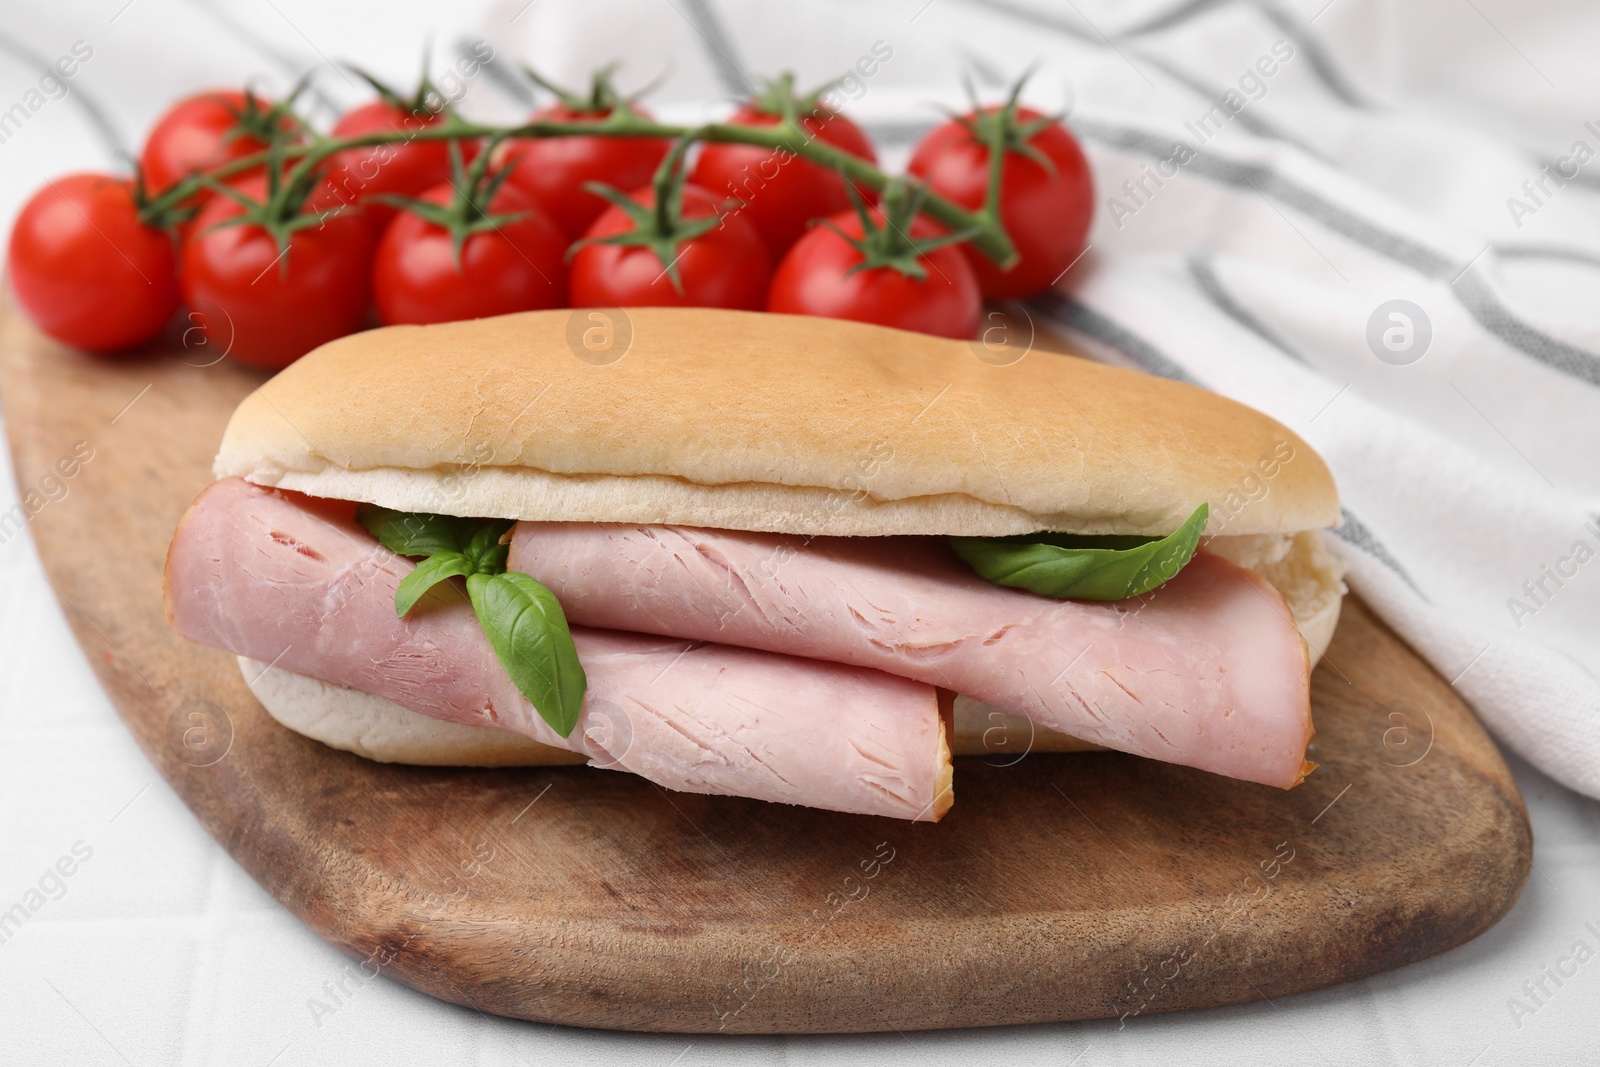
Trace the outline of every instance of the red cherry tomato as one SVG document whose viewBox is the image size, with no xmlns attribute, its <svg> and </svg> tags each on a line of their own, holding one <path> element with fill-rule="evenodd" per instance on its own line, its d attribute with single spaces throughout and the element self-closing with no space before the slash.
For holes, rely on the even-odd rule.
<svg viewBox="0 0 1600 1067">
<path fill-rule="evenodd" d="M 442 322 L 564 306 L 566 235 L 538 213 L 531 200 L 514 187 L 502 186 L 490 204 L 491 215 L 525 213 L 520 219 L 466 236 L 457 265 L 450 231 L 409 212 L 402 212 L 385 231 L 377 250 L 374 268 L 374 297 L 380 317 L 385 324 Z M 451 203 L 456 188 L 447 181 L 426 192 L 420 199 L 442 205 Z"/>
<path fill-rule="evenodd" d="M 981 299 L 977 279 L 959 248 L 947 245 L 922 254 L 916 259 L 927 275 L 920 280 L 888 265 L 855 270 L 864 260 L 863 253 L 828 226 L 817 225 L 801 238 L 781 261 L 773 276 L 766 305 L 767 311 L 847 319 L 960 339 L 970 339 L 976 332 L 981 311 Z M 861 239 L 864 227 L 855 211 L 836 215 L 831 221 L 852 238 Z M 939 229 L 919 218 L 911 229 L 911 238 L 934 237 Z"/>
<path fill-rule="evenodd" d="M 811 220 L 844 212 L 852 207 L 843 177 L 836 172 L 798 156 L 757 146 L 727 143 L 706 143 L 689 180 L 717 194 L 744 202 L 738 213 L 751 219 L 775 256 L 781 256 L 804 233 Z M 803 125 L 817 139 L 870 162 L 876 162 L 875 150 L 864 132 L 846 116 L 818 111 L 804 117 Z M 728 121 L 743 125 L 776 125 L 781 119 L 747 102 Z M 872 190 L 857 188 L 865 202 L 873 199 Z"/>
<path fill-rule="evenodd" d="M 642 306 L 700 306 L 755 310 L 762 308 L 771 268 L 771 256 L 754 225 L 737 215 L 728 215 L 720 226 L 680 244 L 674 263 L 683 291 L 676 290 L 659 256 L 648 247 L 605 244 L 584 245 L 571 257 L 569 277 L 572 303 L 577 307 Z M 684 185 L 683 213 L 685 219 L 705 218 L 716 214 L 723 201 L 695 185 Z M 585 237 L 596 238 L 633 231 L 633 223 L 620 208 L 612 206 L 594 222 Z M 654 190 L 648 187 L 630 194 L 635 202 L 648 206 L 655 204 Z"/>
<path fill-rule="evenodd" d="M 182 295 L 205 334 L 207 344 L 243 363 L 278 370 L 321 344 L 364 327 L 368 313 L 373 241 L 368 221 L 359 211 L 346 211 L 292 233 L 284 254 L 266 228 L 256 223 L 216 226 L 245 212 L 233 199 L 217 196 L 203 208 L 184 244 L 181 263 Z M 239 184 L 240 191 L 259 200 L 267 190 L 263 176 Z M 329 207 L 333 201 L 332 191 L 323 186 L 305 210 Z"/>
<path fill-rule="evenodd" d="M 570 136 L 512 141 L 502 162 L 507 165 L 517 161 L 508 181 L 522 190 L 572 239 L 581 236 L 608 205 L 606 201 L 583 188 L 585 182 L 595 181 L 626 190 L 646 185 L 672 145 L 668 139 L 640 137 Z M 611 112 L 579 111 L 558 103 L 536 111 L 530 121 L 575 122 L 599 122 Z M 630 105 L 635 114 L 648 117 L 641 107 Z"/>
<path fill-rule="evenodd" d="M 1026 142 L 1053 163 L 1054 173 L 1026 155 L 1013 150 L 1007 154 L 1001 186 L 1001 222 L 1020 253 L 1020 261 L 1006 273 L 980 252 L 964 246 L 986 298 L 1001 299 L 1032 295 L 1049 286 L 1082 253 L 1093 212 L 1093 183 L 1088 164 L 1074 136 L 1059 123 L 1049 123 Z M 907 171 L 924 179 L 933 191 L 971 210 L 982 208 L 988 189 L 989 148 L 960 120 L 951 120 L 930 131 L 915 147 Z M 1016 119 L 1023 124 L 1043 117 L 1031 109 L 1017 108 Z"/>
<path fill-rule="evenodd" d="M 436 185 L 449 180 L 452 174 L 448 142 L 441 140 L 413 140 L 345 150 L 335 155 L 328 179 L 340 200 L 349 203 L 366 201 L 379 194 L 417 197 Z M 443 116 L 426 112 L 418 114 L 380 99 L 346 113 L 335 125 L 331 135 L 339 138 L 391 132 L 410 133 L 441 121 Z M 378 202 L 367 202 L 367 212 L 377 233 L 395 216 L 397 208 Z M 464 164 L 470 164 L 479 149 L 476 140 L 458 140 Z"/>
<path fill-rule="evenodd" d="M 247 108 L 246 94 L 233 90 L 216 90 L 181 99 L 159 119 L 144 146 L 139 162 L 149 195 L 158 194 L 193 173 L 213 168 L 266 149 L 267 143 L 255 136 L 240 132 L 240 116 Z"/>
<path fill-rule="evenodd" d="M 21 211 L 9 237 L 9 274 L 18 302 L 41 330 L 62 342 L 93 351 L 113 351 L 146 342 L 160 332 L 178 306 L 174 243 L 167 234 L 140 224 L 132 181 L 107 175 L 83 173 L 57 178 L 38 191 Z"/>
</svg>

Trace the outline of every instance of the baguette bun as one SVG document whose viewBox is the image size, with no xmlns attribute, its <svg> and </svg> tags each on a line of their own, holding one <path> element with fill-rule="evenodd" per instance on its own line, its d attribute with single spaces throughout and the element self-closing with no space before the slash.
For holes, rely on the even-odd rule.
<svg viewBox="0 0 1600 1067">
<path fill-rule="evenodd" d="M 1331 637 L 1345 587 L 1318 531 L 1339 522 L 1337 489 L 1322 459 L 1294 433 L 1257 411 L 1191 386 L 1041 350 L 996 367 L 967 343 L 832 319 L 700 309 L 548 310 L 426 327 L 393 326 L 337 339 L 299 360 L 246 398 L 231 418 L 214 465 L 216 476 L 403 510 L 498 518 L 682 525 L 820 535 L 1006 535 L 1041 531 L 1165 536 L 1204 501 L 1211 505 L 1207 547 L 1262 575 L 1283 593 L 1316 663 Z M 510 732 L 432 720 L 377 697 L 240 658 L 245 677 L 261 704 L 285 726 L 329 745 L 381 761 L 433 765 L 504 766 L 584 763 L 585 757 Z M 956 754 L 1072 751 L 1095 747 L 959 696 L 953 704 Z M 581 341 L 587 329 L 609 329 L 622 356 L 597 358 Z"/>
<path fill-rule="evenodd" d="M 214 473 L 326 497 L 364 501 L 402 510 L 517 519 L 674 524 L 803 534 L 996 536 L 1044 530 L 1155 536 L 1170 533 L 1204 500 L 1212 504 L 1211 534 L 1288 534 L 1338 523 L 1335 482 L 1319 456 L 1292 432 L 1258 411 L 1192 386 L 1040 350 L 1004 367 L 986 363 L 968 343 L 833 319 L 702 309 L 637 308 L 623 311 L 553 310 L 430 326 L 397 326 L 341 337 L 302 358 L 247 397 L 230 419 Z M 628 348 L 605 366 L 581 357 L 583 329 L 614 323 Z"/>
</svg>

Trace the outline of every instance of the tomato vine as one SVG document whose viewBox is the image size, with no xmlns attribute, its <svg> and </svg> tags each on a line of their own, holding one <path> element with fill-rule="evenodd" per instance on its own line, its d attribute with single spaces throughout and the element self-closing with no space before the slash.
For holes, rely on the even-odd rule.
<svg viewBox="0 0 1600 1067">
<path fill-rule="evenodd" d="M 294 160 L 284 179 L 291 184 L 305 180 L 336 153 L 349 149 L 420 140 L 531 139 L 572 136 L 643 137 L 752 145 L 790 153 L 842 173 L 846 179 L 882 191 L 893 179 L 877 166 L 814 137 L 793 115 L 774 125 L 747 125 L 720 123 L 690 126 L 667 124 L 644 118 L 623 107 L 599 121 L 536 121 L 506 126 L 472 122 L 447 111 L 442 121 L 413 130 L 380 131 L 349 137 L 317 137 L 309 142 L 277 146 L 284 161 Z M 988 210 L 970 211 L 928 190 L 921 203 L 921 213 L 953 230 L 970 231 L 969 244 L 1005 270 L 1017 261 L 1017 249 L 994 213 Z M 272 152 L 263 151 L 186 178 L 143 203 L 139 217 L 148 224 L 160 224 L 191 197 L 219 181 L 267 163 Z"/>
</svg>

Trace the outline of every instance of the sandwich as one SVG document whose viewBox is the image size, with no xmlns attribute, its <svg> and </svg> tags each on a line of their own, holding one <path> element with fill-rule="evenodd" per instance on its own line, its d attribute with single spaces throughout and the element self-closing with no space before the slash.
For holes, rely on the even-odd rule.
<svg viewBox="0 0 1600 1067">
<path fill-rule="evenodd" d="M 469 766 L 587 765 L 639 774 L 660 787 L 936 822 L 954 802 L 952 754 L 1109 749 L 1286 789 L 1310 772 L 1310 671 L 1331 640 L 1345 586 L 1323 534 L 1339 520 L 1338 494 L 1326 465 L 1297 435 L 1263 414 L 1198 388 L 1045 351 L 999 367 L 964 343 L 846 321 L 706 309 L 625 310 L 632 337 L 621 357 L 598 362 L 576 342 L 586 312 L 543 311 L 441 325 L 387 327 L 338 339 L 307 355 L 247 396 L 229 421 L 208 486 L 176 528 L 164 573 L 168 619 L 184 638 L 234 654 L 256 698 L 282 724 L 325 744 L 387 762 Z"/>
</svg>

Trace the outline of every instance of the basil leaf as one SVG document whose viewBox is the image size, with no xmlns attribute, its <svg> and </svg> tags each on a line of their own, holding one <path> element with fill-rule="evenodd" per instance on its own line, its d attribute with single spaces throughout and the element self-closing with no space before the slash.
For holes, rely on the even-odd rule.
<svg viewBox="0 0 1600 1067">
<path fill-rule="evenodd" d="M 527 574 L 508 572 L 496 574 L 472 574 L 467 577 L 468 593 L 480 623 L 507 674 L 544 719 L 561 737 L 569 737 L 577 722 L 587 684 L 561 605 L 550 591 Z"/>
<path fill-rule="evenodd" d="M 504 571 L 510 547 L 501 541 L 514 524 L 511 520 L 475 520 L 437 515 L 399 512 L 365 504 L 357 512 L 358 521 L 386 547 L 400 555 L 424 557 L 396 588 L 396 613 L 403 618 L 430 588 L 453 577 L 465 576 L 469 597 L 480 625 L 509 677 L 545 720 L 563 737 L 570 736 L 579 717 L 587 683 L 563 610 L 553 594 L 529 575 Z"/>
<path fill-rule="evenodd" d="M 397 615 L 403 618 L 429 589 L 450 577 L 471 575 L 475 571 L 468 558 L 458 551 L 440 551 L 424 559 L 399 584 L 396 590 L 395 601 Z"/>
<path fill-rule="evenodd" d="M 501 543 L 501 539 L 515 523 L 507 520 L 485 522 L 470 538 L 463 551 L 472 573 L 496 574 L 504 571 L 510 545 Z"/>
<path fill-rule="evenodd" d="M 401 512 L 370 505 L 364 505 L 357 509 L 357 520 L 385 547 L 398 554 L 408 556 L 429 556 L 443 551 L 462 552 L 475 529 L 474 521 L 450 516 Z"/>
<path fill-rule="evenodd" d="M 1038 534 L 1004 538 L 950 537 L 951 548 L 983 578 L 1000 585 L 1017 588 L 1058 599 L 1114 601 L 1147 593 L 1174 577 L 1192 558 L 1209 517 L 1209 505 L 1202 503 L 1176 531 L 1160 539 L 1114 536 Z"/>
</svg>

